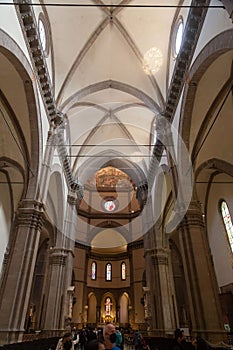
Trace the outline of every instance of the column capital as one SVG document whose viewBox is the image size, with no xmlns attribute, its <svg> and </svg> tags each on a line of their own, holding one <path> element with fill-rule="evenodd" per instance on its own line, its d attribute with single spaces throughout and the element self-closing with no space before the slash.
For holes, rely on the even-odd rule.
<svg viewBox="0 0 233 350">
<path fill-rule="evenodd" d="M 168 265 L 168 257 L 163 255 L 155 255 L 151 257 L 153 258 L 152 259 L 153 265 Z"/>
<path fill-rule="evenodd" d="M 147 256 L 147 254 L 152 256 L 159 255 L 168 256 L 169 253 L 170 255 L 170 249 L 166 247 L 156 247 L 149 249 L 145 249 L 145 253 Z"/>
<path fill-rule="evenodd" d="M 35 200 L 29 199 L 23 199 L 19 204 L 18 209 L 16 215 L 16 225 L 19 226 L 26 226 L 31 228 L 40 229 L 41 229 L 42 226 L 44 221 L 44 204 Z"/>
<path fill-rule="evenodd" d="M 65 266 L 67 258 L 70 253 L 73 255 L 73 254 L 72 250 L 63 248 L 55 247 L 50 247 L 50 249 L 49 264 L 52 265 Z"/>
<path fill-rule="evenodd" d="M 161 247 L 162 248 L 158 248 L 146 249 L 145 252 L 145 256 L 147 255 L 151 257 L 153 265 L 168 265 L 168 258 L 170 253 L 170 249 L 169 248 L 165 248 Z"/>
<path fill-rule="evenodd" d="M 151 252 L 151 256 L 153 264 L 154 265 L 168 265 L 168 257 L 170 250 L 166 248 L 164 248 L 160 247 L 162 248 L 157 248 L 153 249 L 153 252 Z"/>
<path fill-rule="evenodd" d="M 202 228 L 205 226 L 201 209 L 201 206 L 199 202 L 195 200 L 192 200 L 190 203 L 189 207 L 182 221 L 180 222 L 179 227 L 182 228 L 190 228 L 191 226 L 202 227 Z"/>
</svg>

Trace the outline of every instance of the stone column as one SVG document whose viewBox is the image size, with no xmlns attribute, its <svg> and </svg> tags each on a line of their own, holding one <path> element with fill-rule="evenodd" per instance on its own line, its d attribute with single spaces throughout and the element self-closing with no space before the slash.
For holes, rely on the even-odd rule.
<svg viewBox="0 0 233 350">
<path fill-rule="evenodd" d="M 145 317 L 145 321 L 147 325 L 147 330 L 150 331 L 151 317 L 151 295 L 149 287 L 143 287 L 144 295 L 144 307 Z"/>
<path fill-rule="evenodd" d="M 50 250 L 49 264 L 49 268 L 48 281 L 49 279 L 48 288 L 48 292 L 45 310 L 44 325 L 44 330 L 46 330 L 48 334 L 52 335 L 56 335 L 60 329 L 63 329 L 64 325 L 61 319 L 61 306 L 64 302 L 64 291 L 65 267 L 67 260 L 68 253 L 67 249 L 59 247 L 51 247 Z"/>
<path fill-rule="evenodd" d="M 64 231 L 64 244 L 63 244 L 66 248 L 68 253 L 67 257 L 67 261 L 65 270 L 65 281 L 64 279 L 65 287 L 64 293 L 65 297 L 63 307 L 63 317 L 66 318 L 69 312 L 69 298 L 67 292 L 71 286 L 72 280 L 72 276 L 74 257 L 75 242 L 76 236 L 77 212 L 76 207 L 78 200 L 77 195 L 74 191 L 70 191 L 67 197 L 67 204 L 65 224 Z"/>
<path fill-rule="evenodd" d="M 192 326 L 192 333 L 202 337 L 212 342 L 223 340 L 226 340 L 226 334 L 223 328 L 219 298 L 216 279 L 211 257 L 200 206 L 199 202 L 193 199 L 185 216 L 179 226 L 179 237 L 182 257 L 187 288 L 190 310 Z"/>
<path fill-rule="evenodd" d="M 16 216 L 15 223 L 15 227 L 12 238 L 9 256 L 2 282 L 0 294 L 0 343 L 11 343 L 21 341 L 23 336 L 27 311 L 32 284 L 35 265 L 37 255 L 41 229 L 43 221 L 43 215 L 44 211 L 43 204 L 34 200 L 25 199 L 20 202 Z"/>
<path fill-rule="evenodd" d="M 154 268 L 155 278 L 157 282 L 154 288 L 157 289 L 155 294 L 156 298 L 155 297 L 154 301 L 158 306 L 157 319 L 157 331 L 162 335 L 172 334 L 175 326 L 175 319 L 173 307 L 171 285 L 170 280 L 169 261 L 168 256 L 169 258 L 169 249 L 163 247 L 154 249 L 154 253 L 152 255 L 152 259 Z"/>
<path fill-rule="evenodd" d="M 152 257 L 154 251 L 155 245 L 155 239 L 153 218 L 152 209 L 152 201 L 150 196 L 148 195 L 145 210 L 145 214 L 143 217 L 144 232 L 146 232 L 144 235 L 144 252 L 146 272 L 146 285 L 143 289 L 147 291 L 146 294 L 147 306 L 150 302 L 150 308 L 147 307 L 147 310 L 145 314 L 146 317 L 145 320 L 147 322 L 149 335 L 157 335 L 156 331 L 155 331 L 158 326 L 158 317 L 159 313 L 158 308 L 158 304 L 154 302 L 157 298 L 155 296 L 158 290 L 158 284 L 156 287 L 155 278 L 155 274 Z"/>
<path fill-rule="evenodd" d="M 64 228 L 64 234 L 59 233 L 57 242 L 57 246 L 50 249 L 50 262 L 49 285 L 49 289 L 45 320 L 45 328 L 51 335 L 56 334 L 60 330 L 64 329 L 65 321 L 70 315 L 70 303 L 69 292 L 71 285 L 74 253 L 75 237 L 76 210 L 75 206 L 76 202 L 76 195 L 74 192 L 70 192 L 68 196 L 66 218 Z"/>
<path fill-rule="evenodd" d="M 146 290 L 147 308 L 147 317 L 146 319 L 151 336 L 164 336 L 167 334 L 173 333 L 175 326 L 175 319 L 172 295 L 175 293 L 172 291 L 174 286 L 171 282 L 172 278 L 172 273 L 169 256 L 170 251 L 167 247 L 167 242 L 166 242 L 161 228 L 162 224 L 160 219 L 157 219 L 156 225 L 152 222 L 153 218 L 152 211 L 150 208 L 149 202 L 150 198 L 148 198 L 148 217 L 147 222 L 149 222 L 148 231 L 144 238 L 146 273 L 147 284 L 145 290 Z"/>
</svg>

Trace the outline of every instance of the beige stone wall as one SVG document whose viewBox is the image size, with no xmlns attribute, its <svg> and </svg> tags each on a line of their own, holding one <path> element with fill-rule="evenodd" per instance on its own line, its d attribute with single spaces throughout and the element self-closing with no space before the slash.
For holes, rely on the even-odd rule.
<svg viewBox="0 0 233 350">
<path fill-rule="evenodd" d="M 139 324 L 144 323 L 144 308 L 141 302 L 141 300 L 143 297 L 142 281 L 143 273 L 145 268 L 144 255 L 144 248 L 140 248 L 142 249 L 137 249 L 133 250 L 132 255 L 132 263 L 133 269 L 132 273 L 133 279 L 133 293 L 134 299 L 133 303 L 134 317 L 134 323 L 133 327 L 138 329 Z"/>
</svg>

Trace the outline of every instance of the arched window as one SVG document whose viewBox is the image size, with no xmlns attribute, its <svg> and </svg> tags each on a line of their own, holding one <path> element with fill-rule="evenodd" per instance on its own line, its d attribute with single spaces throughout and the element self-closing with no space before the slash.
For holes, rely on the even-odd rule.
<svg viewBox="0 0 233 350">
<path fill-rule="evenodd" d="M 110 297 L 107 297 L 105 300 L 105 311 L 106 315 L 110 315 L 112 307 L 112 302 Z"/>
<path fill-rule="evenodd" d="M 112 265 L 109 263 L 107 263 L 106 266 L 106 281 L 111 281 L 112 279 Z"/>
<path fill-rule="evenodd" d="M 97 266 L 96 262 L 92 262 L 91 267 L 91 278 L 92 280 L 96 280 L 97 272 Z"/>
<path fill-rule="evenodd" d="M 175 26 L 174 31 L 173 48 L 173 55 L 175 59 L 178 55 L 180 51 L 181 46 L 183 38 L 184 30 L 183 18 L 181 16 L 176 23 Z"/>
<path fill-rule="evenodd" d="M 228 239 L 229 244 L 231 249 L 232 254 L 233 252 L 233 226 L 231 216 L 228 207 L 227 203 L 223 200 L 224 201 L 221 201 L 220 207 L 221 213 L 224 223 Z"/>
<path fill-rule="evenodd" d="M 121 265 L 121 278 L 122 280 L 126 280 L 126 266 L 125 262 L 122 262 Z"/>
</svg>

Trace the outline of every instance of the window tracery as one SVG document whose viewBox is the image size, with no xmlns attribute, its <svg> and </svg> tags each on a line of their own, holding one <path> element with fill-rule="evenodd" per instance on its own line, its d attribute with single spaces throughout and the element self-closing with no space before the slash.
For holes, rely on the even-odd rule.
<svg viewBox="0 0 233 350">
<path fill-rule="evenodd" d="M 222 200 L 220 206 L 221 213 L 227 235 L 228 241 L 229 244 L 231 249 L 231 253 L 233 253 L 233 226 L 231 217 L 228 206 L 226 202 L 227 201 Z"/>
</svg>

